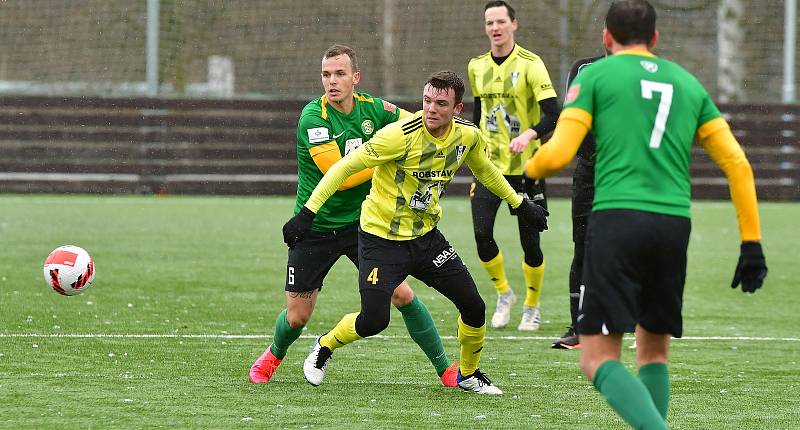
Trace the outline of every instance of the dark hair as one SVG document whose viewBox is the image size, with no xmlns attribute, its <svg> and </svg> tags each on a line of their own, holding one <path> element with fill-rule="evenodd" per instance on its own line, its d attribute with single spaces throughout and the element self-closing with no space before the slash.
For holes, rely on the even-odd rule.
<svg viewBox="0 0 800 430">
<path fill-rule="evenodd" d="M 465 91 L 465 85 L 463 81 L 455 72 L 449 71 L 440 71 L 432 74 L 425 85 L 429 85 L 439 91 L 446 91 L 449 89 L 453 89 L 455 94 L 455 103 L 457 104 L 462 102 Z"/>
<path fill-rule="evenodd" d="M 347 55 L 351 62 L 352 67 L 352 71 L 355 72 L 359 70 L 358 67 L 355 51 L 351 48 L 345 45 L 335 44 L 326 50 L 324 54 L 323 59 L 331 58 L 342 55 Z"/>
<path fill-rule="evenodd" d="M 515 20 L 515 10 L 506 2 L 502 0 L 498 0 L 494 1 L 490 1 L 485 5 L 484 12 L 490 8 L 495 7 L 505 7 L 507 10 L 509 18 L 513 21 Z"/>
<path fill-rule="evenodd" d="M 652 39 L 655 33 L 656 13 L 652 5 L 647 0 L 625 0 L 623 1 L 616 1 L 612 3 L 608 11 L 605 24 L 607 29 L 616 41 L 622 45 L 643 44 L 648 44 Z"/>
</svg>

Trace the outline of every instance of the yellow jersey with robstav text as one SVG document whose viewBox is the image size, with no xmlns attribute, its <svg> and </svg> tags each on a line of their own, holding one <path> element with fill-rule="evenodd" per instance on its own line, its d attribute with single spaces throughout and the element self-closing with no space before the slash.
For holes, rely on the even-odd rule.
<svg viewBox="0 0 800 430">
<path fill-rule="evenodd" d="M 432 136 L 423 124 L 423 112 L 419 111 L 411 117 L 389 125 L 383 129 L 354 153 L 366 166 L 375 167 L 371 191 L 362 205 L 361 228 L 368 233 L 391 240 L 409 240 L 423 235 L 434 228 L 442 216 L 442 209 L 439 203 L 440 198 L 462 164 L 466 163 L 480 181 L 503 198 L 513 200 L 516 195 L 501 173 L 488 159 L 485 152 L 485 143 L 479 129 L 469 121 L 457 117 L 452 121 L 449 132 L 440 138 Z"/>
<path fill-rule="evenodd" d="M 539 123 L 541 116 L 539 101 L 557 97 L 545 65 L 540 57 L 516 44 L 510 55 L 499 65 L 495 63 L 489 51 L 472 59 L 468 65 L 468 75 L 473 94 L 481 99 L 481 117 L 479 126 L 485 133 L 491 161 L 506 175 L 521 175 L 524 163 L 540 145 L 540 140 L 532 140 L 524 152 L 514 155 L 509 150 L 509 142 L 523 132 Z"/>
</svg>

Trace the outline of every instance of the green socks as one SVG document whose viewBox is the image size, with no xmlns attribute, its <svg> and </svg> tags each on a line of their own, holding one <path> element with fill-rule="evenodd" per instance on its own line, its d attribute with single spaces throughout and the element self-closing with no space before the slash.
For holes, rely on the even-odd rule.
<svg viewBox="0 0 800 430">
<path fill-rule="evenodd" d="M 436 369 L 437 375 L 441 376 L 450 365 L 451 363 L 445 352 L 440 336 L 432 318 L 426 306 L 415 295 L 412 301 L 407 305 L 397 308 L 401 313 L 408 331 L 411 337 L 419 346 L 424 352 Z"/>
<path fill-rule="evenodd" d="M 292 328 L 286 319 L 287 309 L 284 309 L 278 316 L 276 321 L 275 330 L 271 347 L 272 354 L 278 359 L 282 359 L 286 356 L 288 349 L 294 341 L 298 339 L 304 327 Z"/>
<path fill-rule="evenodd" d="M 664 363 L 650 363 L 640 367 L 638 377 L 650 393 L 652 399 L 662 418 L 666 419 L 668 413 L 670 397 L 670 383 L 668 366 Z"/>
<path fill-rule="evenodd" d="M 667 429 L 666 422 L 655 405 L 648 390 L 642 382 L 632 374 L 618 360 L 608 360 L 599 366 L 595 373 L 593 381 L 595 387 L 606 399 L 609 404 L 616 412 L 622 418 L 635 429 Z"/>
</svg>

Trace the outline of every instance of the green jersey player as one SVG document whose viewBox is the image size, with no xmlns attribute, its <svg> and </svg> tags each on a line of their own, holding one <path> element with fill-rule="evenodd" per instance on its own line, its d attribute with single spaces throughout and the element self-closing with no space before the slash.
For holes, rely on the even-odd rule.
<svg viewBox="0 0 800 430">
<path fill-rule="evenodd" d="M 655 57 L 650 51 L 658 39 L 655 9 L 645 0 L 616 1 L 609 8 L 603 33 L 604 46 L 614 55 L 593 64 L 578 76 L 568 90 L 563 111 L 552 140 L 539 151 L 527 165 L 525 174 L 537 178 L 552 175 L 570 162 L 587 132 L 592 129 L 596 140 L 595 195 L 587 232 L 582 288 L 576 326 L 581 346 L 580 367 L 617 413 L 636 429 L 666 429 L 670 392 L 667 358 L 670 337 L 682 337 L 682 306 L 690 228 L 690 165 L 692 143 L 695 137 L 727 176 L 739 224 L 741 253 L 731 286 L 750 293 L 761 287 L 768 271 L 760 243 L 761 236 L 753 174 L 747 158 L 703 86 L 689 73 L 675 63 Z M 620 362 L 622 333 L 636 331 L 638 377 L 631 374 Z"/>
<path fill-rule="evenodd" d="M 298 184 L 295 213 L 299 212 L 325 173 L 346 154 L 358 148 L 382 127 L 410 114 L 388 102 L 353 90 L 360 78 L 354 50 L 346 46 L 334 45 L 324 53 L 321 74 L 325 95 L 308 103 L 302 112 L 297 129 Z M 324 278 L 339 257 L 345 256 L 358 265 L 357 236 L 361 205 L 370 189 L 371 169 L 364 169 L 346 179 L 314 220 L 313 229 L 302 241 L 289 244 L 285 289 L 287 307 L 278 314 L 272 343 L 250 368 L 250 380 L 254 383 L 268 382 L 283 359 L 292 343 L 298 338 L 313 312 Z M 457 366 L 449 361 L 434 323 L 426 307 L 414 294 L 407 282 L 401 280 L 390 301 L 400 310 L 412 338 L 424 351 L 434 366 L 444 386 L 456 386 Z"/>
</svg>

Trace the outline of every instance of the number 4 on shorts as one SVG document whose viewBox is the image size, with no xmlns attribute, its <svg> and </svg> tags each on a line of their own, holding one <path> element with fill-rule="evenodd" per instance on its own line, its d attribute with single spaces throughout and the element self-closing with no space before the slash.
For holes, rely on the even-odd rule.
<svg viewBox="0 0 800 430">
<path fill-rule="evenodd" d="M 372 285 L 376 285 L 379 280 L 378 275 L 378 268 L 376 267 L 371 270 L 371 271 L 367 278 L 368 281 L 372 283 Z"/>
</svg>

